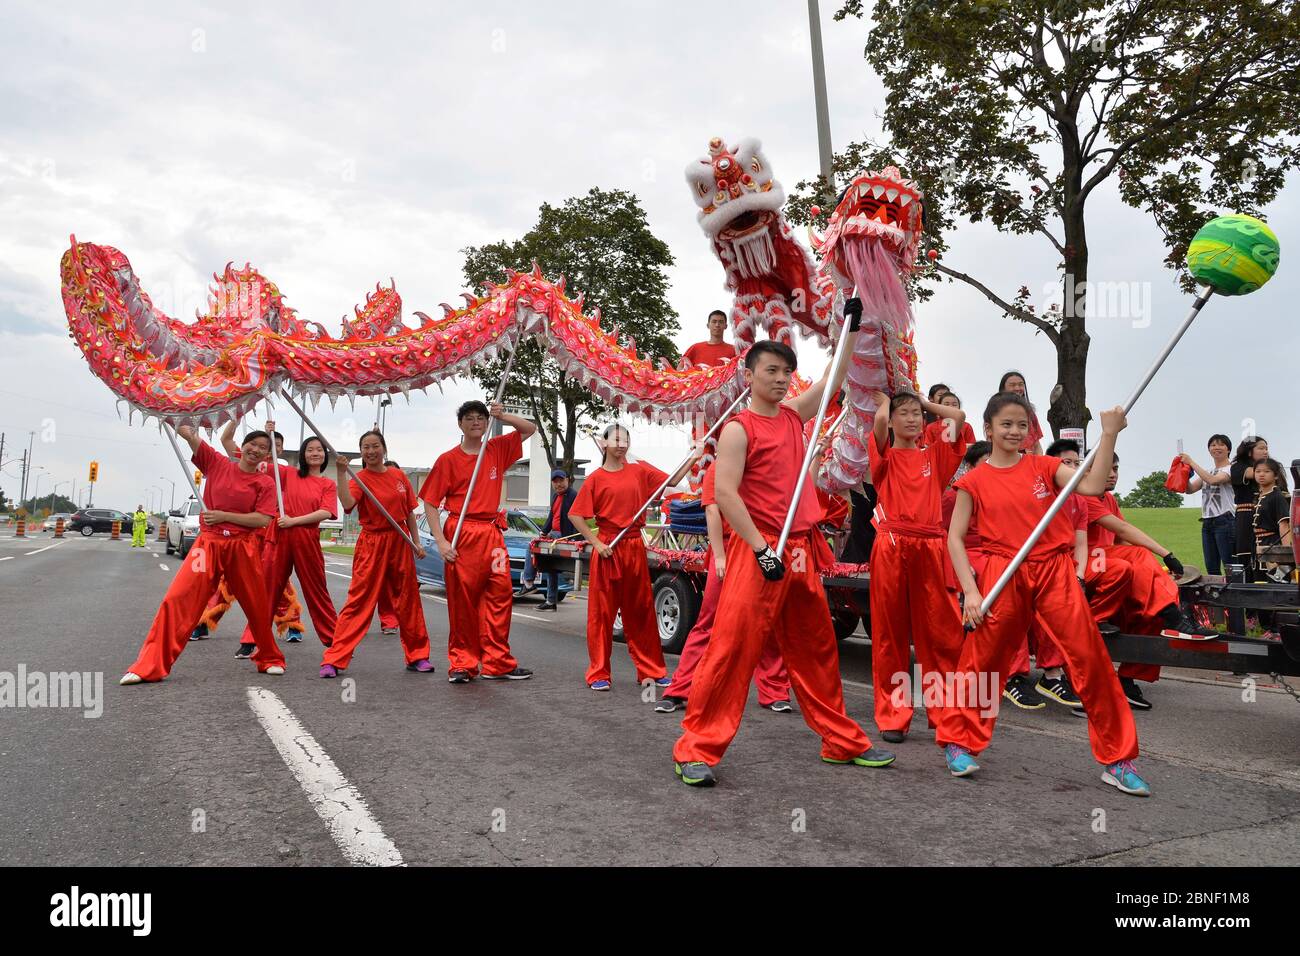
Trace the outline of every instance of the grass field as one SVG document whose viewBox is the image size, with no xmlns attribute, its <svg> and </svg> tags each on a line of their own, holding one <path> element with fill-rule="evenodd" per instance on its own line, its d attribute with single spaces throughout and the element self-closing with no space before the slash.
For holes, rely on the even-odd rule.
<svg viewBox="0 0 1300 956">
<path fill-rule="evenodd" d="M 1171 550 L 1186 564 L 1192 564 L 1204 571 L 1204 562 L 1201 543 L 1200 508 L 1135 508 L 1123 510 L 1125 519 Z"/>
</svg>

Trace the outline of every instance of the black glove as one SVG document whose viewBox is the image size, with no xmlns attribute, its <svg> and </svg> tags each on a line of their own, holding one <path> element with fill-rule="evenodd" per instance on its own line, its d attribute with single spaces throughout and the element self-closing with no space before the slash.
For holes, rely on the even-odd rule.
<svg viewBox="0 0 1300 956">
<path fill-rule="evenodd" d="M 844 304 L 844 314 L 847 321 L 849 331 L 859 331 L 863 307 L 861 299 L 857 297 L 853 297 L 846 300 Z"/>
<path fill-rule="evenodd" d="M 766 580 L 771 581 L 778 581 L 784 576 L 784 566 L 779 556 L 768 545 L 761 549 L 755 549 L 754 553 L 759 566 Z"/>
<path fill-rule="evenodd" d="M 1086 592 L 1086 583 L 1085 578 L 1081 576 L 1076 576 L 1081 588 Z"/>
<path fill-rule="evenodd" d="M 1166 567 L 1176 576 L 1181 577 L 1185 572 L 1184 566 L 1172 552 L 1163 557 L 1163 561 Z"/>
</svg>

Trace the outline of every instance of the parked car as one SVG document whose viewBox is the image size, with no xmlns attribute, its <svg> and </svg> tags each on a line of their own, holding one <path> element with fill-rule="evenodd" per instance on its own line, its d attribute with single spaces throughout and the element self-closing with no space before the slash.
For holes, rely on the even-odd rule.
<svg viewBox="0 0 1300 956">
<path fill-rule="evenodd" d="M 203 509 L 202 503 L 191 497 L 181 507 L 170 512 L 167 521 L 166 544 L 165 549 L 167 554 L 177 553 L 184 559 L 200 531 L 199 517 Z"/>
<path fill-rule="evenodd" d="M 120 522 L 121 526 L 120 532 L 124 535 L 131 535 L 133 520 L 130 515 L 111 509 L 88 508 L 80 510 L 73 514 L 69 523 L 65 526 L 66 530 L 77 532 L 88 538 L 97 532 L 110 533 L 114 522 Z M 147 534 L 156 533 L 157 526 L 151 519 L 147 524 Z"/>
<path fill-rule="evenodd" d="M 62 519 L 66 531 L 73 515 L 68 513 L 58 513 L 49 515 L 42 524 L 41 529 L 42 532 L 56 530 L 57 520 Z"/>
<path fill-rule="evenodd" d="M 517 509 L 508 509 L 507 514 L 507 528 L 502 532 L 509 557 L 512 586 L 517 589 L 520 585 L 526 554 L 533 539 L 540 535 L 540 527 L 527 513 Z M 423 515 L 418 518 L 421 542 L 426 552 L 425 559 L 416 561 L 417 577 L 421 584 L 445 587 L 445 565 Z M 562 575 L 559 590 L 565 593 L 573 589 L 571 575 Z"/>
</svg>

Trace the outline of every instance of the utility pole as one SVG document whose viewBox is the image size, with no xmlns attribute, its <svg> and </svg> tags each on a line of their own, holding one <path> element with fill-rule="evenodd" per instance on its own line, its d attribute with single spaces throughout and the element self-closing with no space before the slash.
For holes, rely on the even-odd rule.
<svg viewBox="0 0 1300 956">
<path fill-rule="evenodd" d="M 22 463 L 21 469 L 22 475 L 20 482 L 20 494 L 18 503 L 21 508 L 26 498 L 27 476 L 27 452 L 24 451 L 21 459 Z"/>
<path fill-rule="evenodd" d="M 822 38 L 818 5 L 817 0 L 808 0 L 808 6 L 815 101 L 821 172 L 829 190 L 828 202 L 833 200 L 837 191 L 834 177 Z"/>
<path fill-rule="evenodd" d="M 25 500 L 27 496 L 28 486 L 30 479 L 30 472 L 32 460 L 32 452 L 34 440 L 34 430 L 29 433 L 29 447 L 25 459 L 22 487 L 22 499 Z"/>
</svg>

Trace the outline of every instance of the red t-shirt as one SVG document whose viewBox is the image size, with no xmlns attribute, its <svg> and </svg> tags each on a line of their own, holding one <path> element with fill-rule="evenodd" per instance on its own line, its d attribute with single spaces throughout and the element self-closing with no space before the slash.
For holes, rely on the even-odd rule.
<svg viewBox="0 0 1300 956">
<path fill-rule="evenodd" d="M 780 404 L 778 414 L 772 417 L 761 416 L 748 409 L 733 417 L 745 430 L 748 441 L 744 471 L 738 493 L 757 529 L 779 534 L 784 524 L 801 468 L 805 451 L 804 424 L 796 411 Z M 815 494 L 806 486 L 790 530 L 792 534 L 804 533 L 814 528 L 821 517 L 822 509 Z"/>
<path fill-rule="evenodd" d="M 285 510 L 290 517 L 300 517 L 319 510 L 327 510 L 331 518 L 337 518 L 337 486 L 335 480 L 324 476 L 314 476 L 300 477 L 296 470 L 285 468 L 282 472 L 283 483 L 282 488 Z"/>
<path fill-rule="evenodd" d="M 701 483 L 701 505 L 706 508 L 710 506 L 717 506 L 716 495 L 716 468 L 711 464 L 706 470 Z M 724 517 L 720 514 L 723 538 L 725 543 L 729 538 L 732 532 L 731 527 Z"/>
<path fill-rule="evenodd" d="M 1102 496 L 1087 498 L 1088 538 L 1089 548 L 1114 546 L 1116 539 L 1115 534 L 1098 523 L 1101 518 L 1110 515 L 1123 519 L 1116 500 L 1111 492 L 1105 492 Z"/>
<path fill-rule="evenodd" d="M 942 519 L 945 532 L 950 528 L 957 497 L 957 491 L 953 488 L 949 488 L 942 494 Z M 968 524 L 967 534 L 964 539 L 964 545 L 968 551 L 983 549 L 983 540 L 976 527 L 976 523 L 973 514 Z"/>
<path fill-rule="evenodd" d="M 1044 433 L 1036 414 L 1031 413 L 1028 435 L 1024 445 L 1022 447 L 1027 451 L 1032 449 L 1035 443 L 1040 441 L 1044 437 Z"/>
<path fill-rule="evenodd" d="M 482 521 L 494 521 L 500 507 L 506 470 L 523 456 L 523 439 L 518 431 L 512 430 L 488 441 L 483 454 L 483 459 L 466 518 Z M 462 508 L 477 456 L 466 452 L 459 446 L 440 455 L 422 486 L 418 497 L 437 508 L 441 508 L 458 517 Z"/>
<path fill-rule="evenodd" d="M 734 346 L 725 342 L 715 345 L 706 341 L 691 345 L 684 354 L 691 366 L 699 365 L 712 366 L 722 365 L 736 357 L 737 353 Z"/>
<path fill-rule="evenodd" d="M 417 505 L 414 492 L 407 476 L 397 467 L 389 466 L 382 474 L 365 468 L 357 472 L 366 486 L 376 497 L 390 516 L 404 528 L 408 517 Z M 361 489 L 355 478 L 349 481 L 349 490 L 356 504 L 362 529 L 371 532 L 395 532 L 392 526 Z"/>
<path fill-rule="evenodd" d="M 962 461 L 966 448 L 965 440 L 960 437 L 956 443 L 938 442 L 919 448 L 903 448 L 878 444 L 874 430 L 868 441 L 871 476 L 878 495 L 877 511 L 885 516 L 879 523 L 880 530 L 939 537 L 941 533 L 943 492 Z"/>
<path fill-rule="evenodd" d="M 948 420 L 940 419 L 925 426 L 922 438 L 922 444 L 928 446 L 942 443 L 944 430 Z M 968 446 L 975 443 L 976 439 L 970 421 L 965 421 L 961 430 L 961 439 Z"/>
<path fill-rule="evenodd" d="M 607 542 L 625 528 L 640 528 L 646 523 L 643 508 L 649 496 L 670 476 L 645 462 L 626 463 L 619 471 L 611 471 L 601 467 L 586 478 L 570 509 L 570 514 L 598 520 L 600 540 Z"/>
<path fill-rule="evenodd" d="M 237 514 L 262 513 L 274 519 L 278 514 L 274 481 L 270 475 L 261 471 L 250 473 L 243 472 L 235 461 L 217 451 L 205 442 L 201 442 L 199 448 L 192 457 L 192 462 L 204 475 L 203 498 L 205 509 L 225 511 Z M 203 529 L 231 537 L 263 532 L 261 528 L 249 528 L 225 522 L 209 525 L 205 516 L 199 520 Z"/>
<path fill-rule="evenodd" d="M 968 472 L 956 481 L 954 487 L 971 495 L 974 519 L 978 521 L 984 551 L 1013 558 L 1056 498 L 1055 475 L 1062 461 L 1055 457 L 1026 454 L 1011 468 L 999 468 L 986 462 Z M 1041 559 L 1056 553 L 1072 552 L 1074 543 L 1073 527 L 1067 521 L 1053 521 L 1046 529 L 1029 555 L 1029 559 Z"/>
</svg>

